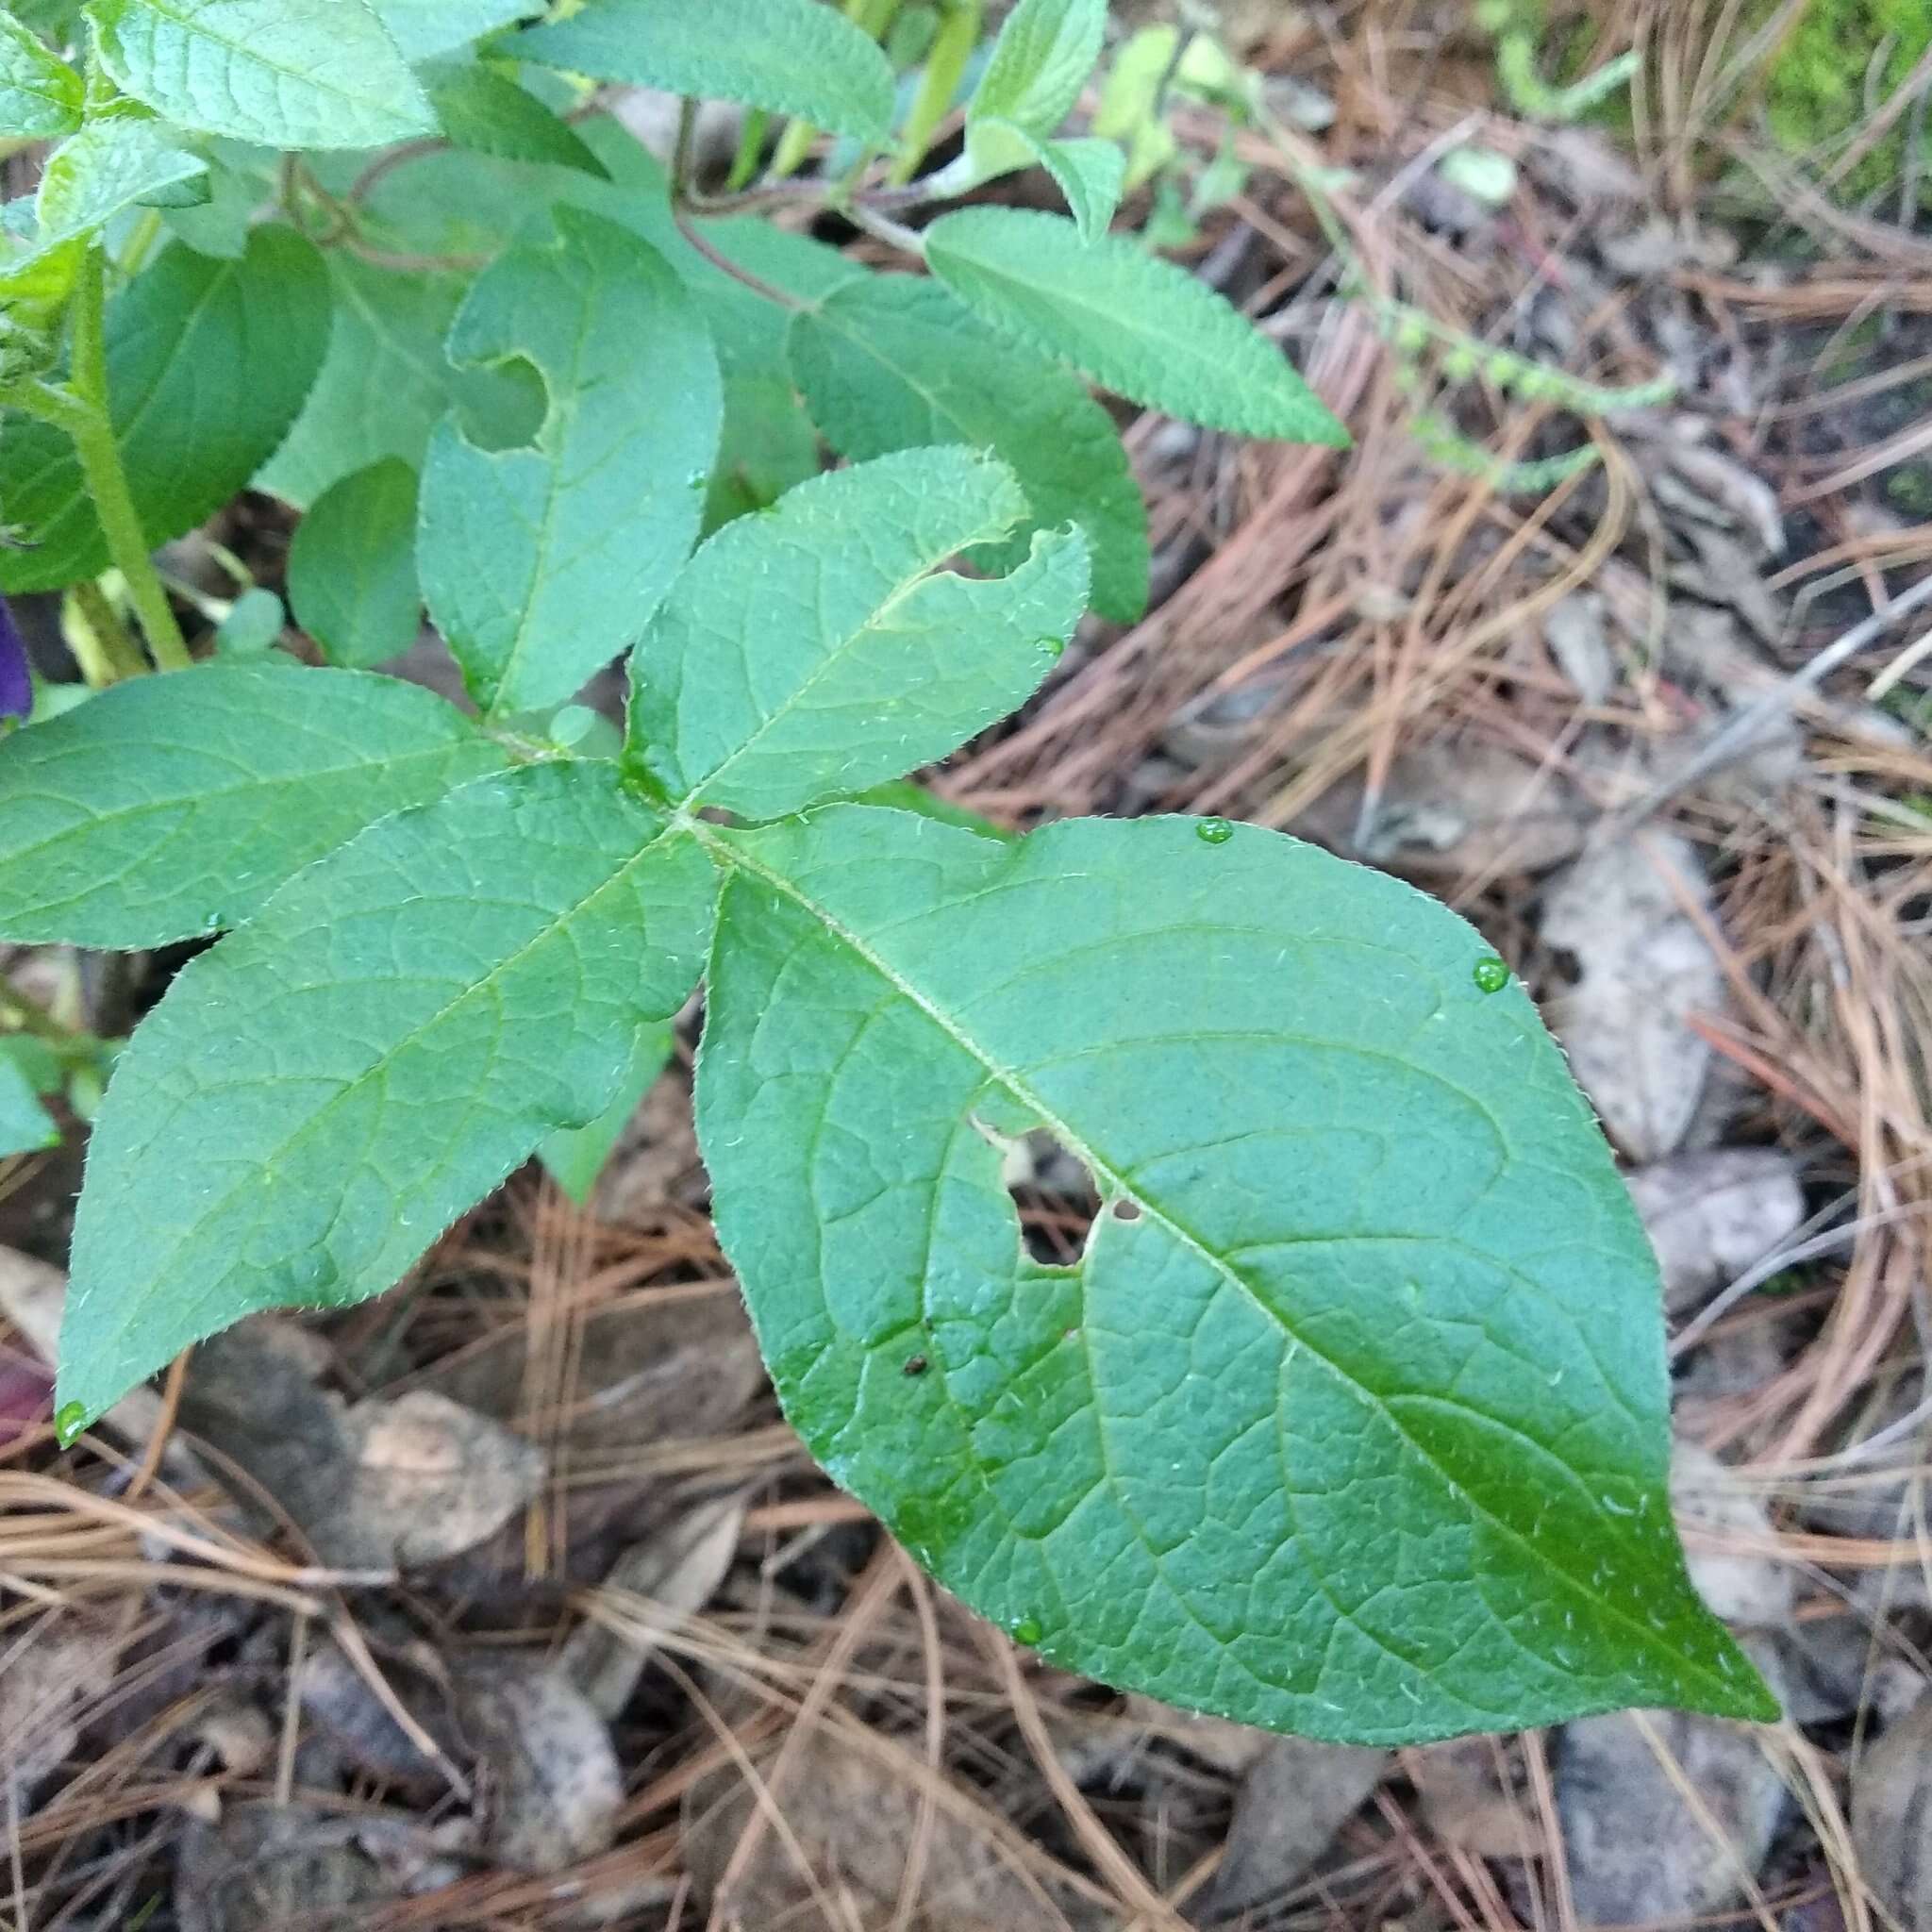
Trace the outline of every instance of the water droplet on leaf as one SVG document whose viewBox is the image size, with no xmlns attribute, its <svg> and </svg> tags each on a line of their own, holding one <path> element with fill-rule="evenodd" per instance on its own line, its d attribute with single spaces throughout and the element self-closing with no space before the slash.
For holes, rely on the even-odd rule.
<svg viewBox="0 0 1932 1932">
<path fill-rule="evenodd" d="M 1228 841 L 1234 836 L 1234 826 L 1227 819 L 1220 817 L 1208 817 L 1198 822 L 1195 827 L 1196 837 L 1205 843 L 1218 845 Z"/>
<path fill-rule="evenodd" d="M 76 1440 L 86 1426 L 88 1416 L 85 1405 L 78 1402 L 71 1402 L 60 1407 L 54 1420 L 57 1436 L 62 1447 L 70 1445 Z"/>
<path fill-rule="evenodd" d="M 1510 972 L 1505 961 L 1497 956 L 1488 956 L 1476 961 L 1473 970 L 1473 978 L 1479 991 L 1486 994 L 1494 993 L 1504 989 L 1509 983 Z"/>
<path fill-rule="evenodd" d="M 1017 1643 L 1029 1646 L 1038 1644 L 1043 1634 L 1042 1626 L 1037 1619 L 1030 1617 L 1024 1617 L 1015 1621 L 1010 1627 L 1010 1635 Z"/>
<path fill-rule="evenodd" d="M 1052 659 L 1058 660 L 1065 649 L 1065 641 L 1046 634 L 1036 641 L 1039 647 Z"/>
</svg>

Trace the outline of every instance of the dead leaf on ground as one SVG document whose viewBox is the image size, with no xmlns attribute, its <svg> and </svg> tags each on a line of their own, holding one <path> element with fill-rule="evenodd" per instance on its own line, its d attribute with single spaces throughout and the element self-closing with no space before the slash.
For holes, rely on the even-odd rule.
<svg viewBox="0 0 1932 1932">
<path fill-rule="evenodd" d="M 1401 1764 L 1415 1789 L 1424 1818 L 1434 1835 L 1474 1857 L 1524 1858 L 1541 1857 L 1546 1848 L 1545 1835 L 1528 1790 L 1519 1757 L 1507 1755 L 1501 1740 L 1481 1735 L 1405 1751 Z"/>
<path fill-rule="evenodd" d="M 1850 1807 L 1859 1874 L 1905 1932 L 1932 1932 L 1932 1697 L 1924 1697 L 1854 1765 Z"/>
<path fill-rule="evenodd" d="M 565 1642 L 558 1667 L 603 1718 L 613 1720 L 630 1700 L 659 1635 L 704 1607 L 722 1582 L 735 1554 L 742 1529 L 745 1503 L 742 1495 L 729 1495 L 700 1505 L 624 1554 L 596 1589 L 583 1593 L 584 1621 Z"/>
<path fill-rule="evenodd" d="M 540 1491 L 545 1471 L 541 1451 L 495 1422 L 429 1390 L 364 1401 L 347 1408 L 316 1385 L 312 1338 L 291 1323 L 257 1318 L 203 1344 L 194 1355 L 181 1398 L 181 1425 L 242 1470 L 302 1530 L 324 1564 L 349 1570 L 387 1570 L 447 1559 L 491 1536 Z M 238 1499 L 271 1526 L 275 1519 L 244 1487 Z"/>
<path fill-rule="evenodd" d="M 1289 1890 L 1315 1862 L 1351 1815 L 1366 1801 L 1391 1764 L 1391 1752 L 1285 1737 L 1275 1739 L 1249 1769 L 1238 1792 L 1224 1856 L 1203 1911 L 1210 1919 L 1230 1917 Z"/>
<path fill-rule="evenodd" d="M 13 1248 L 0 1246 L 0 1312 L 13 1327 L 20 1341 L 49 1366 L 55 1362 L 67 1283 L 66 1272 Z M 145 1442 L 158 1427 L 161 1414 L 160 1401 L 153 1391 L 142 1386 L 128 1393 L 103 1414 L 97 1424 L 130 1441 Z"/>
<path fill-rule="evenodd" d="M 492 1663 L 472 1667 L 463 1676 L 465 1729 L 482 1755 L 476 1779 L 487 1847 L 498 1860 L 520 1870 L 553 1872 L 608 1848 L 613 1841 L 624 1791 L 623 1774 L 606 1724 L 579 1690 L 553 1667 Z"/>
<path fill-rule="evenodd" d="M 736 1286 L 726 1285 L 714 1293 L 631 1297 L 584 1317 L 581 1368 L 573 1384 L 568 1413 L 556 1440 L 568 1444 L 579 1465 L 585 1454 L 630 1451 L 668 1441 L 697 1439 L 728 1433 L 764 1386 L 764 1371 Z M 506 1419 L 519 1413 L 525 1385 L 525 1332 L 522 1324 L 508 1324 L 481 1344 L 435 1366 L 424 1383 L 485 1415 Z"/>
<path fill-rule="evenodd" d="M 1586 590 L 1565 595 L 1545 613 L 1542 622 L 1544 640 L 1559 669 L 1586 705 L 1601 705 L 1616 685 L 1618 663 L 1608 641 L 1608 616 L 1602 592 Z"/>
<path fill-rule="evenodd" d="M 1805 1201 L 1794 1160 L 1775 1148 L 1724 1148 L 1678 1154 L 1627 1174 L 1628 1187 L 1660 1265 L 1666 1310 L 1673 1315 L 1688 1314 L 1714 1290 L 1739 1276 L 1785 1242 L 1805 1219 Z"/>
<path fill-rule="evenodd" d="M 1781 1627 L 1789 1621 L 1794 1599 L 1791 1568 L 1769 1553 L 1774 1539 L 1764 1505 L 1734 1472 L 1700 1444 L 1681 1438 L 1674 1447 L 1670 1487 L 1673 1507 L 1685 1542 L 1688 1567 L 1700 1595 L 1713 1613 L 1729 1624 L 1760 1628 Z"/>
<path fill-rule="evenodd" d="M 183 1833 L 177 1852 L 174 1908 L 182 1932 L 261 1932 L 265 1927 L 298 1926 L 305 1932 L 355 1932 L 368 1922 L 368 1908 L 392 1895 L 379 1867 L 356 1844 L 359 1820 L 304 1807 L 261 1802 L 228 1805 L 217 1824 L 192 1820 Z"/>
<path fill-rule="evenodd" d="M 1181 1710 L 1137 1691 L 1126 1698 L 1127 1713 L 1142 1735 L 1153 1732 L 1231 1776 L 1242 1774 L 1277 1740 L 1274 1733 L 1210 1715 Z"/>
<path fill-rule="evenodd" d="M 431 1798 L 449 1789 L 444 1772 L 402 1725 L 345 1652 L 332 1641 L 310 1651 L 296 1673 L 292 1688 L 307 1720 L 319 1727 L 348 1768 Z M 454 1763 L 465 1755 L 467 1745 L 455 1689 L 440 1660 L 425 1647 L 398 1656 L 380 1652 L 375 1659 L 387 1685 L 412 1720 Z"/>
<path fill-rule="evenodd" d="M 716 1896 L 741 1840 L 758 1810 L 754 1792 L 735 1768 L 700 1781 L 686 1797 L 682 1835 L 683 1859 L 697 1890 L 731 1932 L 766 1932 L 769 1927 L 819 1922 L 818 1896 L 843 1896 L 856 1909 L 851 1924 L 880 1932 L 892 1922 L 921 1810 L 916 1778 L 894 1773 L 849 1743 L 817 1733 L 799 1741 L 771 1795 L 787 1831 L 802 1849 L 812 1872 L 809 1879 L 769 1821 L 727 1900 Z M 1025 1874 L 991 1832 L 975 1831 L 955 1805 L 935 1805 L 910 1927 L 920 1932 L 1098 1932 L 1110 1924 L 1091 1904 Z M 771 1775 L 776 1744 L 758 1755 L 759 1774 Z"/>
<path fill-rule="evenodd" d="M 1587 820 L 1581 802 L 1561 775 L 1499 745 L 1472 741 L 1428 745 L 1398 757 L 1391 766 L 1368 836 L 1357 841 L 1357 831 L 1363 792 L 1359 777 L 1332 788 L 1300 816 L 1293 827 L 1296 833 L 1386 869 L 1424 878 L 1539 872 L 1570 858 L 1582 848 Z"/>
<path fill-rule="evenodd" d="M 0 1634 L 0 1785 L 12 1785 L 12 1798 L 25 1810 L 31 1789 L 73 1755 L 88 1706 L 110 1686 L 124 1640 L 117 1634 L 85 1627 L 56 1611 Z"/>
<path fill-rule="evenodd" d="M 1577 1923 L 1587 1925 L 1681 1924 L 1728 1907 L 1762 1867 L 1786 1806 L 1787 1788 L 1751 1727 L 1682 1712 L 1652 1711 L 1589 1718 L 1562 1730 L 1555 1765 L 1556 1791 Z M 1765 1646 L 1753 1646 L 1753 1657 L 1777 1689 L 1775 1667 Z M 1717 1843 L 1680 1787 L 1691 1790 L 1723 1840 Z M 1679 1770 L 1674 1780 L 1657 1754 L 1665 1753 Z"/>
<path fill-rule="evenodd" d="M 1634 1158 L 1655 1162 L 1677 1147 L 1696 1113 L 1712 1051 L 1690 1024 L 1693 1016 L 1720 1012 L 1724 1001 L 1721 964 L 1681 901 L 1711 917 L 1710 890 L 1695 848 L 1676 835 L 1653 832 L 1591 852 L 1551 882 L 1541 929 L 1544 943 L 1574 959 L 1577 983 L 1547 1002 L 1551 1024 L 1570 1056 L 1572 1069 L 1613 1139 Z"/>
</svg>

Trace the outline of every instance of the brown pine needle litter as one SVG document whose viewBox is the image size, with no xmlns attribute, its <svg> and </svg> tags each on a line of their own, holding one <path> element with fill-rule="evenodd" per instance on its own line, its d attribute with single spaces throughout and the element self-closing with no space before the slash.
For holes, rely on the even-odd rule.
<svg viewBox="0 0 1932 1932">
<path fill-rule="evenodd" d="M 1231 142 L 1242 178 L 1177 253 L 1258 319 L 1352 430 L 1348 451 L 1249 444 L 1146 417 L 1126 429 L 1153 520 L 1155 603 L 1131 627 L 1089 624 L 1028 710 L 929 776 L 938 791 L 1013 826 L 1076 813 L 1208 812 L 1279 827 L 1419 880 L 1469 914 L 1532 989 L 1585 1070 L 1591 1028 L 1623 1014 L 1624 1078 L 1692 1089 L 1591 1093 L 1636 1168 L 1748 1149 L 1791 1209 L 1696 1231 L 1672 1298 L 1685 1538 L 1701 1582 L 1786 1694 L 1787 1722 L 1756 1732 L 1658 1713 L 1342 1762 L 1062 1675 L 956 1608 L 807 1459 L 774 1409 L 711 1228 L 690 1131 L 688 1052 L 654 1091 L 589 1212 L 529 1170 L 467 1218 L 391 1296 L 334 1318 L 255 1322 L 67 1451 L 34 1413 L 0 1422 L 0 1923 L 18 1932 L 90 1927 L 640 1927 L 714 1932 L 1371 1927 L 1553 1932 L 1597 1924 L 1932 1929 L 1932 1898 L 1874 1824 L 1899 1772 L 1872 1741 L 1907 1721 L 1932 1671 L 1932 242 L 1915 199 L 1841 193 L 1896 127 L 1923 141 L 1932 63 L 1874 92 L 1858 136 L 1822 155 L 1780 146 L 1766 113 L 1766 73 L 1805 8 L 1720 0 L 1552 8 L 1544 66 L 1641 57 L 1624 113 L 1564 123 L 1511 105 L 1492 41 L 1459 8 L 1388 3 L 1224 9 L 1269 74 L 1268 112 Z M 73 1180 L 31 1156 L 0 1173 L 6 1240 L 58 1258 L 34 1204 Z M 8 1264 L 0 1367 L 45 1354 L 47 1274 Z M 1024 1200 L 1041 1241 L 1077 1240 L 1086 1209 L 1043 1170 Z M 1474 147 L 1508 160 L 1507 192 L 1487 204 L 1443 175 L 1443 157 Z M 1569 944 L 1578 898 L 1650 908 Z M 1315 1828 L 1310 1793 L 1353 1774 L 1363 1800 Z M 1224 129 L 1191 107 L 1175 130 L 1205 165 Z"/>
</svg>

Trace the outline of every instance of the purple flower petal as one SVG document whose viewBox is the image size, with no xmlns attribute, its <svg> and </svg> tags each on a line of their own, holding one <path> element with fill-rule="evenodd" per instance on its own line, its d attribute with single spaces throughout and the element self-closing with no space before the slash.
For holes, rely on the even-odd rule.
<svg viewBox="0 0 1932 1932">
<path fill-rule="evenodd" d="M 32 713 L 34 694 L 25 643 L 4 598 L 0 598 L 0 723 L 11 720 L 26 720 Z"/>
</svg>

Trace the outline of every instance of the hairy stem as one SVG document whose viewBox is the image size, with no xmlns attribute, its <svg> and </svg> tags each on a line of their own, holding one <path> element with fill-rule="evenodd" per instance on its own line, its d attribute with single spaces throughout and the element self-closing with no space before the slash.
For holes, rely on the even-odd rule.
<svg viewBox="0 0 1932 1932">
<path fill-rule="evenodd" d="M 131 496 L 109 417 L 103 327 L 106 265 L 99 246 L 91 249 L 81 271 L 73 311 L 73 345 L 69 394 L 79 407 L 65 421 L 113 563 L 122 574 L 156 664 L 166 671 L 186 668 L 192 662 L 151 558 L 148 542 Z"/>
</svg>

